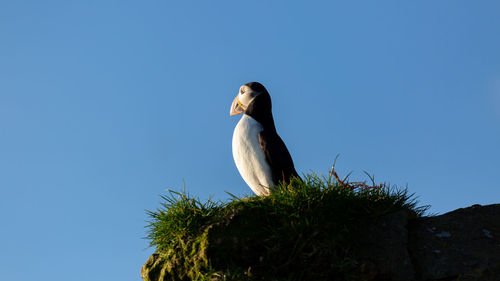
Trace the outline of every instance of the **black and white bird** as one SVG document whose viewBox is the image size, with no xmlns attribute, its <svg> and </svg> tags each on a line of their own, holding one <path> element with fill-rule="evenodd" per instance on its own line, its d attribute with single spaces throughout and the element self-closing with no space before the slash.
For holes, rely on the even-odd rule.
<svg viewBox="0 0 500 281">
<path fill-rule="evenodd" d="M 296 171 L 290 154 L 286 146 L 283 141 L 277 133 L 273 118 L 271 100 L 269 93 L 263 85 L 257 82 L 250 82 L 241 86 L 231 106 L 230 112 L 230 116 L 244 113 L 234 130 L 232 142 L 232 150 L 235 163 L 243 179 L 254 192 L 260 196 L 269 194 L 272 187 L 280 182 L 289 182 L 291 176 L 299 177 Z"/>
</svg>

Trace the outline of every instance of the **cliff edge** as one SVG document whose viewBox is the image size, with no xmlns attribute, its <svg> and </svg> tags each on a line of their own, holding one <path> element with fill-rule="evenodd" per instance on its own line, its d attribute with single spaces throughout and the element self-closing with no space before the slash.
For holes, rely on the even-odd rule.
<svg viewBox="0 0 500 281">
<path fill-rule="evenodd" d="M 250 198 L 221 208 L 214 212 L 214 206 L 199 205 L 189 197 L 176 201 L 171 200 L 164 212 L 152 213 L 156 221 L 162 221 L 161 214 L 169 219 L 168 224 L 155 224 L 155 234 L 171 231 L 167 236 L 150 236 L 157 247 L 157 252 L 150 257 L 142 267 L 141 274 L 144 281 L 189 280 L 348 280 L 439 281 L 500 280 L 500 204 L 483 206 L 477 205 L 456 210 L 442 215 L 425 217 L 415 204 L 407 204 L 409 197 L 404 193 L 394 193 L 369 190 L 352 192 L 335 186 L 331 189 L 319 188 L 317 193 L 309 187 L 302 194 L 290 196 L 290 190 L 264 198 Z M 176 216 L 184 218 L 182 223 L 171 218 Z"/>
</svg>

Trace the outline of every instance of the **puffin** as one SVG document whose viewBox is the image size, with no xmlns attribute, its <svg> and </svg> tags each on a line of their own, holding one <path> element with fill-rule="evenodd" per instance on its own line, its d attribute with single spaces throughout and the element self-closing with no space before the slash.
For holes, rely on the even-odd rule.
<svg viewBox="0 0 500 281">
<path fill-rule="evenodd" d="M 271 98 L 266 88 L 258 82 L 250 82 L 241 86 L 230 108 L 230 116 L 243 114 L 236 126 L 234 130 L 232 141 L 232 151 L 234 160 L 237 168 L 243 179 L 256 195 L 261 196 L 265 196 L 270 194 L 270 190 L 276 185 L 281 182 L 288 183 L 291 177 L 295 177 L 300 178 L 295 169 L 292 158 L 285 144 L 277 132 L 272 113 L 272 107 Z"/>
</svg>

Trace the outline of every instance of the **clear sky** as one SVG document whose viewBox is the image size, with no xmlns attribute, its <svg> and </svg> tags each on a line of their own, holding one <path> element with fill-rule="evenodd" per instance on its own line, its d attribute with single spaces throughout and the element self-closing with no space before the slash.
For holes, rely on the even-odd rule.
<svg viewBox="0 0 500 281">
<path fill-rule="evenodd" d="M 146 211 L 156 209 L 166 189 L 185 190 L 201 198 L 227 199 L 226 191 L 237 195 L 251 194 L 234 165 L 231 152 L 232 132 L 240 117 L 229 117 L 230 105 L 241 84 L 254 80 L 264 84 L 272 96 L 277 130 L 287 144 L 299 173 L 327 172 L 338 153 L 337 169 L 341 176 L 353 170 L 352 179 L 364 179 L 363 170 L 375 175 L 377 180 L 405 187 L 419 196 L 421 203 L 433 205 L 429 212 L 442 213 L 474 204 L 500 203 L 500 1 L 180 1 L 5 1 L 0 1 L 0 223 L 0 279 L 14 281 L 51 280 L 140 280 L 139 269 L 152 252 L 145 237 Z"/>
</svg>

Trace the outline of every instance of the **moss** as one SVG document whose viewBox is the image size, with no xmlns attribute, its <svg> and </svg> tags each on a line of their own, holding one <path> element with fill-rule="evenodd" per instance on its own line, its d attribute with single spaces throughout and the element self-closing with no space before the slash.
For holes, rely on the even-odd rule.
<svg viewBox="0 0 500 281">
<path fill-rule="evenodd" d="M 153 256 L 153 261 L 146 263 L 149 265 L 144 268 L 144 275 L 148 277 L 143 280 L 206 280 L 206 274 L 203 270 L 211 267 L 206 255 L 207 242 L 206 233 L 205 233 L 193 239 L 179 239 L 176 247 L 162 251 Z"/>
</svg>

